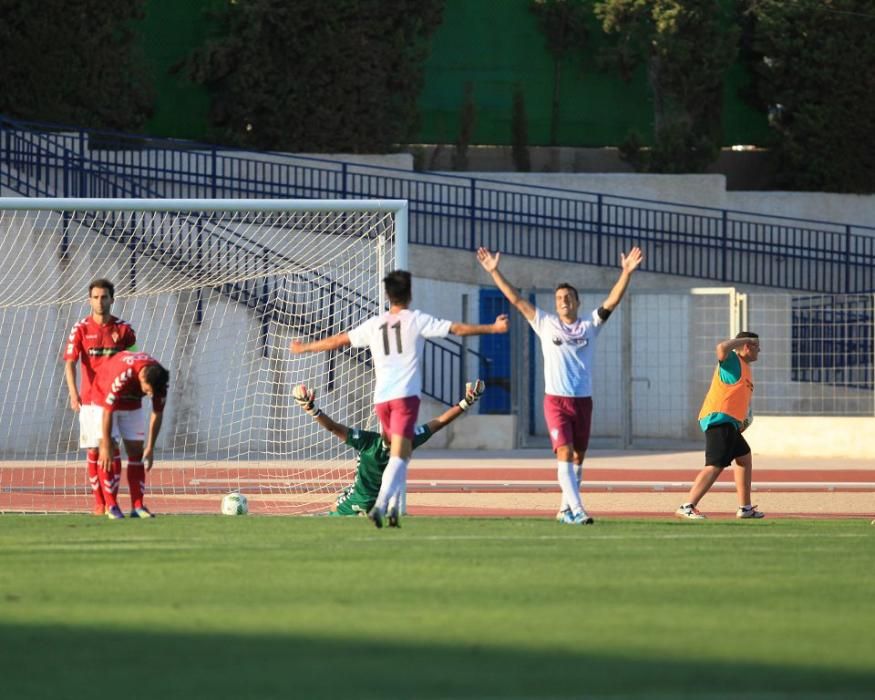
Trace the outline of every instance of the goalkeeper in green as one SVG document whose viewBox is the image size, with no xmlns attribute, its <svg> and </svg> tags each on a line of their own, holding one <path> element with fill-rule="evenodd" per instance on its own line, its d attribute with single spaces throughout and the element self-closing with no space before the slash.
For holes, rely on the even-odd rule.
<svg viewBox="0 0 875 700">
<path fill-rule="evenodd" d="M 298 405 L 320 425 L 358 453 L 356 474 L 353 484 L 345 488 L 338 497 L 333 511 L 329 515 L 335 516 L 366 515 L 374 505 L 381 486 L 382 476 L 390 457 L 390 447 L 385 437 L 378 433 L 345 426 L 338 423 L 315 406 L 315 391 L 299 384 L 292 392 Z M 439 416 L 426 423 L 416 427 L 412 444 L 414 449 L 426 442 L 436 433 L 451 423 L 465 412 L 478 400 L 485 390 L 484 382 L 478 379 L 466 384 L 465 396 L 456 404 Z"/>
</svg>

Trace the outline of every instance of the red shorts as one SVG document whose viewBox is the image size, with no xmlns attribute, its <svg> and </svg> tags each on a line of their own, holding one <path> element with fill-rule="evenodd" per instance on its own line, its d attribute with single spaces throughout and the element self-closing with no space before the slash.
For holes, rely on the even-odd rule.
<svg viewBox="0 0 875 700">
<path fill-rule="evenodd" d="M 390 437 L 394 435 L 400 435 L 411 440 L 413 439 L 420 405 L 420 397 L 412 396 L 380 403 L 373 405 L 381 424 L 382 432 Z"/>
<path fill-rule="evenodd" d="M 577 453 L 582 454 L 587 450 L 589 441 L 593 401 L 591 397 L 569 397 L 545 395 L 543 405 L 546 422 L 552 446 L 554 452 L 561 446 L 570 444 Z"/>
</svg>

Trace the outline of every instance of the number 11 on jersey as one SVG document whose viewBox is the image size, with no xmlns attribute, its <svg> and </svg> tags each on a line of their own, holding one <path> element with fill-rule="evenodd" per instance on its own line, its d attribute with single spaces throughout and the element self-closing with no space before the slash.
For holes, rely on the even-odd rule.
<svg viewBox="0 0 875 700">
<path fill-rule="evenodd" d="M 384 354 L 388 355 L 391 352 L 390 347 L 389 333 L 388 329 L 389 327 L 387 322 L 378 327 L 382 331 Z M 401 322 L 398 321 L 390 327 L 395 330 L 395 338 L 397 347 L 397 351 L 400 355 L 402 352 L 401 327 Z"/>
</svg>

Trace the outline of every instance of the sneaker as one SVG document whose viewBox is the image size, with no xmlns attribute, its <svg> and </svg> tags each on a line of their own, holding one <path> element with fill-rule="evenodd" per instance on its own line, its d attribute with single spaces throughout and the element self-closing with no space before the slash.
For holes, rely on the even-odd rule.
<svg viewBox="0 0 875 700">
<path fill-rule="evenodd" d="M 556 514 L 556 518 L 555 516 L 556 521 L 561 523 L 564 522 L 566 515 L 571 516 L 571 511 L 568 507 L 560 510 Z"/>
<path fill-rule="evenodd" d="M 386 514 L 379 506 L 375 505 L 368 513 L 367 516 L 373 523 L 379 529 L 384 527 Z"/>
<path fill-rule="evenodd" d="M 124 515 L 122 511 L 118 505 L 114 505 L 106 509 L 106 515 L 108 518 L 113 520 L 124 519 Z"/>
<path fill-rule="evenodd" d="M 765 514 L 757 510 L 757 505 L 753 505 L 749 508 L 741 507 L 737 509 L 736 516 L 737 519 L 760 519 L 765 517 Z"/>
<path fill-rule="evenodd" d="M 95 503 L 92 509 L 91 515 L 96 516 L 104 516 L 106 513 L 106 507 L 104 503 L 99 504 Z"/>
<path fill-rule="evenodd" d="M 397 507 L 390 507 L 387 512 L 388 527 L 401 528 L 401 516 L 399 511 Z"/>
<path fill-rule="evenodd" d="M 133 518 L 137 518 L 146 519 L 155 517 L 144 505 L 139 507 L 134 507 L 131 511 L 129 517 Z"/>
<path fill-rule="evenodd" d="M 574 514 L 571 511 L 567 511 L 562 521 L 563 524 L 574 525 L 589 525 L 594 524 L 594 519 L 584 511 Z"/>
<path fill-rule="evenodd" d="M 682 519 L 699 520 L 706 519 L 706 516 L 699 511 L 696 507 L 691 504 L 684 504 L 675 511 L 675 516 Z"/>
</svg>

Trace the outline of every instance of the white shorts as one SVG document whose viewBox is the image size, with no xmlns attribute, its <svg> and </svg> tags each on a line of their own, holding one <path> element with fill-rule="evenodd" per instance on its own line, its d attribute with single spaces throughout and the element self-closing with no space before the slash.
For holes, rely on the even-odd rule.
<svg viewBox="0 0 875 700">
<path fill-rule="evenodd" d="M 135 441 L 145 441 L 145 411 L 141 408 L 129 411 L 114 411 L 111 433 L 112 439 L 116 441 L 120 439 Z M 79 414 L 80 432 L 80 449 L 95 449 L 99 447 L 102 434 L 103 407 L 98 405 L 81 405 Z"/>
</svg>

